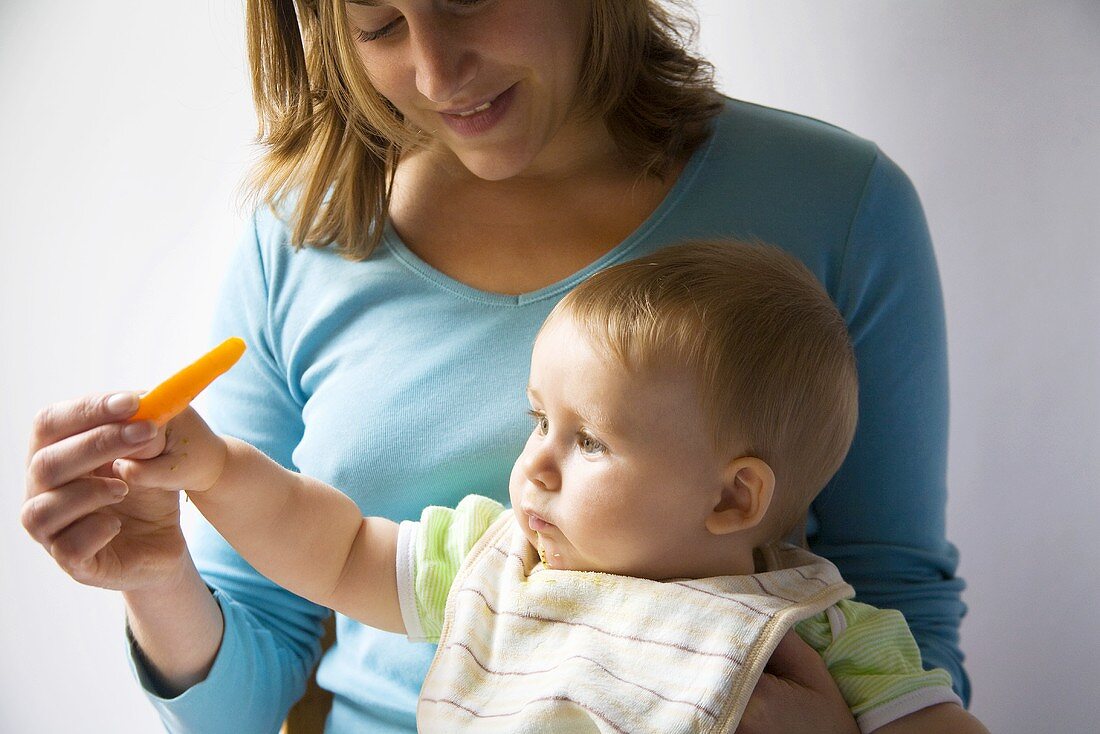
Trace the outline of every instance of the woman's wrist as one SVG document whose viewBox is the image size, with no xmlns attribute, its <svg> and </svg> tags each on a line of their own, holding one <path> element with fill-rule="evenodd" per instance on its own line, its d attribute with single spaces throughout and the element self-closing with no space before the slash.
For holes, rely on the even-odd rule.
<svg viewBox="0 0 1100 734">
<path fill-rule="evenodd" d="M 220 649 L 224 628 L 224 622 L 220 607 L 195 567 L 188 554 L 177 572 L 169 574 L 156 584 L 123 592 L 128 627 L 142 662 L 157 694 L 167 698 L 177 696 L 206 678 Z"/>
</svg>

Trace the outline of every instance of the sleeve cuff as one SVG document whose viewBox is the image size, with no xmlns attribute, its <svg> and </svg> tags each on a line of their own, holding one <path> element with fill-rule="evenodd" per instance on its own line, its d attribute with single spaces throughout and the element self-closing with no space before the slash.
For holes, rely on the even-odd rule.
<svg viewBox="0 0 1100 734">
<path fill-rule="evenodd" d="M 415 558 L 416 540 L 420 522 L 406 521 L 400 522 L 396 556 L 397 586 L 400 611 L 408 639 L 414 642 L 435 642 L 427 637 L 422 625 L 416 603 L 415 590 Z"/>
<path fill-rule="evenodd" d="M 918 689 L 865 712 L 856 719 L 862 734 L 868 734 L 898 719 L 927 707 L 943 703 L 956 703 L 963 707 L 961 698 L 949 687 L 932 687 Z"/>
<path fill-rule="evenodd" d="M 131 670 L 169 732 L 214 732 L 223 730 L 218 720 L 224 717 L 218 714 L 224 701 L 226 686 L 232 685 L 227 679 L 227 671 L 233 659 L 242 655 L 243 651 L 235 625 L 229 623 L 232 613 L 228 599 L 219 591 L 208 587 L 219 605 L 225 620 L 223 637 L 212 667 L 204 679 L 174 697 L 167 697 L 157 684 L 127 622 L 125 628 L 125 633 Z"/>
</svg>

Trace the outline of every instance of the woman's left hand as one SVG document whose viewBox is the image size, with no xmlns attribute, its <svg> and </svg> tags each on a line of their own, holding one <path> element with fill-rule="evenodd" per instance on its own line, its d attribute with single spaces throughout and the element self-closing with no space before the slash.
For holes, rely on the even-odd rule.
<svg viewBox="0 0 1100 734">
<path fill-rule="evenodd" d="M 830 675 L 820 656 L 791 629 L 782 639 L 773 654 L 756 686 L 736 731 L 740 734 L 859 734 L 859 729 L 835 682 Z"/>
</svg>

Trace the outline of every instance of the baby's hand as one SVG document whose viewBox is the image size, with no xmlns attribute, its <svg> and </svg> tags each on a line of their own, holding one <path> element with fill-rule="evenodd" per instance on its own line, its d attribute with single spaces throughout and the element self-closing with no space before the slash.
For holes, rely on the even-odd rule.
<svg viewBox="0 0 1100 734">
<path fill-rule="evenodd" d="M 222 474 L 227 458 L 227 447 L 225 441 L 213 432 L 193 408 L 189 407 L 160 429 L 164 433 L 165 447 L 159 455 L 148 459 L 119 459 L 114 462 L 113 468 L 117 476 L 131 485 L 176 491 L 201 492 L 209 490 Z"/>
</svg>

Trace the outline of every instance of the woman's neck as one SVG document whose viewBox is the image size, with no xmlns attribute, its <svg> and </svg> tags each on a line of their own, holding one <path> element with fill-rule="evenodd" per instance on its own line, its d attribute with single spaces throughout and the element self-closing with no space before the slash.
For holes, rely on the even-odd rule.
<svg viewBox="0 0 1100 734">
<path fill-rule="evenodd" d="M 408 247 L 430 265 L 456 280 L 486 291 L 515 294 L 541 289 L 582 269 L 624 240 L 658 207 L 683 167 L 679 163 L 665 179 L 645 177 L 622 161 L 617 149 L 573 157 L 557 166 L 548 166 L 500 181 L 478 179 L 447 154 L 425 148 L 403 158 L 396 173 L 390 208 L 391 222 Z"/>
</svg>

